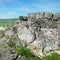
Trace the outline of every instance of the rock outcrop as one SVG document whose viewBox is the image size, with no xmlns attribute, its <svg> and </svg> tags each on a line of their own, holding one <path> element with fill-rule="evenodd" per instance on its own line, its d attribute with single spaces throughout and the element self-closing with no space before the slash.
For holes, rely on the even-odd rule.
<svg viewBox="0 0 60 60">
<path fill-rule="evenodd" d="M 40 57 L 43 56 L 47 55 L 51 52 L 55 52 L 53 51 L 58 52 L 60 52 L 60 13 L 52 13 L 46 12 L 43 12 L 39 13 L 29 13 L 27 17 L 23 16 L 21 16 L 20 15 L 19 20 L 17 20 L 15 25 L 13 26 L 7 26 L 5 33 L 6 36 L 11 36 L 9 38 L 14 36 L 14 38 L 12 38 L 12 41 L 15 40 L 17 41 L 14 41 L 17 46 L 23 44 L 21 45 L 26 45 L 27 47 L 27 48 L 31 49 L 32 52 L 34 52 L 34 54 Z M 7 43 L 9 40 L 8 38 Z"/>
<path fill-rule="evenodd" d="M 60 23 L 57 22 L 60 21 L 60 14 L 58 13 L 55 14 L 47 12 L 42 12 L 40 13 L 29 13 L 27 17 L 26 17 L 23 16 L 19 17 L 19 22 L 20 23 L 16 24 L 17 28 L 17 34 L 19 38 L 21 41 L 21 43 L 22 41 L 24 46 L 24 43 L 28 45 L 26 46 L 31 49 L 35 54 L 39 56 L 43 56 L 46 55 L 52 51 L 54 51 L 59 50 L 60 51 L 60 49 L 58 48 L 60 48 L 59 44 L 60 44 L 59 40 L 60 41 L 59 37 L 60 37 L 59 33 L 60 33 L 59 29 Z"/>
</svg>

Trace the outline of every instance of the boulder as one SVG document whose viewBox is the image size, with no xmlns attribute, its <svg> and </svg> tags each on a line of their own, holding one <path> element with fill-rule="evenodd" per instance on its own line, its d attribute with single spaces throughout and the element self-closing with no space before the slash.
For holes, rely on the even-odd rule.
<svg viewBox="0 0 60 60">
<path fill-rule="evenodd" d="M 44 17 L 48 19 L 52 20 L 53 16 L 53 14 L 48 12 L 45 12 Z"/>
<path fill-rule="evenodd" d="M 36 13 L 29 13 L 28 16 L 30 18 L 36 18 Z"/>
<path fill-rule="evenodd" d="M 0 60 L 15 60 L 19 57 L 18 56 L 15 52 L 15 54 L 12 54 L 9 52 L 4 48 L 1 53 L 2 54 L 0 58 Z"/>
<path fill-rule="evenodd" d="M 19 19 L 21 21 L 28 21 L 28 18 L 24 16 L 20 16 Z"/>
<path fill-rule="evenodd" d="M 20 25 L 20 27 L 18 27 L 18 36 L 20 39 L 21 40 L 27 43 L 29 43 L 33 41 L 35 39 L 34 32 L 32 29 L 33 28 L 28 27 L 30 28 L 28 30 L 24 25 Z"/>
<path fill-rule="evenodd" d="M 57 25 L 57 21 L 53 21 L 53 15 L 55 14 L 47 12 L 46 12 L 42 12 L 40 13 L 36 13 L 36 15 L 32 13 L 32 14 L 29 15 L 30 18 L 28 19 L 27 23 L 23 23 L 26 22 L 26 21 L 20 23 L 17 27 L 17 33 L 20 40 L 23 45 L 25 45 L 26 44 L 28 48 L 32 49 L 30 50 L 34 52 L 34 54 L 36 54 L 38 56 L 43 56 L 48 54 L 52 51 L 53 51 L 57 50 L 59 46 L 58 45 L 59 43 L 58 36 L 59 38 L 58 31 L 57 27 L 58 29 Z M 36 20 L 35 18 L 36 16 Z M 29 20 L 30 20 L 30 21 L 29 22 Z"/>
<path fill-rule="evenodd" d="M 53 17 L 54 22 L 55 21 L 60 19 L 60 13 L 55 13 Z"/>
</svg>

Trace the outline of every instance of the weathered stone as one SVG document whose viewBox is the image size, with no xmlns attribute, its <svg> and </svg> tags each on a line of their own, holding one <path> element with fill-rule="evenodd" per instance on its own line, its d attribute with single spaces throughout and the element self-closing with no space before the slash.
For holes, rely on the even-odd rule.
<svg viewBox="0 0 60 60">
<path fill-rule="evenodd" d="M 18 36 L 21 41 L 21 43 L 22 41 L 24 45 L 26 43 L 28 48 L 30 48 L 35 54 L 39 56 L 43 56 L 51 52 L 52 51 L 53 51 L 57 50 L 59 46 L 58 47 L 59 42 L 58 38 L 59 38 L 58 32 L 58 28 L 57 30 L 58 26 L 56 21 L 53 21 L 53 16 L 54 14 L 47 12 L 44 12 L 40 13 L 36 13 L 36 16 L 35 13 L 30 14 L 28 20 L 26 24 L 23 23 L 25 22 L 20 23 L 19 27 L 17 28 L 18 32 Z M 29 21 L 30 19 L 30 23 Z"/>
<path fill-rule="evenodd" d="M 41 22 L 39 21 L 37 21 L 32 24 L 32 28 L 36 31 L 40 31 L 41 29 Z"/>
<path fill-rule="evenodd" d="M 45 13 L 44 17 L 50 20 L 52 20 L 53 16 L 53 14 L 48 12 L 45 12 Z"/>
<path fill-rule="evenodd" d="M 43 12 L 39 13 L 31 13 L 27 16 L 29 17 L 20 16 L 19 19 L 19 24 L 16 24 L 16 29 L 14 25 L 14 29 L 10 27 L 7 31 L 6 29 L 6 33 L 8 33 L 5 35 L 11 35 L 15 36 L 14 31 L 16 32 L 16 36 L 20 39 L 18 39 L 14 42 L 16 42 L 16 46 L 19 46 L 21 44 L 23 45 L 27 45 L 27 48 L 30 48 L 32 52 L 35 52 L 33 53 L 40 57 L 41 56 L 47 55 L 52 51 L 57 51 L 60 47 L 60 41 L 59 43 L 60 39 L 60 23 L 59 18 L 60 20 L 60 14 L 56 14 L 56 15 L 52 13 L 46 12 Z M 14 38 L 13 40 L 15 40 Z"/>
<path fill-rule="evenodd" d="M 0 60 L 11 60 L 19 58 L 16 56 L 19 56 L 15 53 L 16 54 L 12 54 L 5 49 L 3 49 L 1 53 L 2 54 L 0 58 Z"/>
<path fill-rule="evenodd" d="M 13 26 L 9 26 L 6 28 L 5 35 L 14 35 Z"/>
<path fill-rule="evenodd" d="M 28 29 L 23 25 L 19 27 L 18 30 L 18 35 L 20 39 L 21 40 L 22 40 L 27 43 L 29 43 L 33 41 L 35 37 L 34 36 L 34 31 L 30 28 Z"/>
<path fill-rule="evenodd" d="M 60 13 L 56 13 L 55 15 L 54 13 L 53 19 L 56 20 L 60 19 Z"/>
<path fill-rule="evenodd" d="M 36 19 L 40 18 L 40 13 L 37 13 L 36 15 Z"/>
<path fill-rule="evenodd" d="M 36 18 L 36 13 L 30 13 L 29 12 L 28 17 L 32 18 Z"/>
<path fill-rule="evenodd" d="M 19 18 L 20 21 L 28 21 L 27 17 L 21 16 Z"/>
<path fill-rule="evenodd" d="M 40 18 L 43 18 L 44 16 L 44 12 L 41 12 L 40 14 Z"/>
</svg>

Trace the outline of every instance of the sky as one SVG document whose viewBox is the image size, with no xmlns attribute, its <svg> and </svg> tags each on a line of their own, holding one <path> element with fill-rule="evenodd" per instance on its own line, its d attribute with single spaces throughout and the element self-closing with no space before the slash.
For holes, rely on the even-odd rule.
<svg viewBox="0 0 60 60">
<path fill-rule="evenodd" d="M 29 14 L 27 13 L 32 13 L 33 11 L 33 13 L 37 12 L 35 13 L 40 12 L 56 12 L 54 13 L 59 12 L 60 12 L 60 0 L 0 0 L 0 19 L 4 19 L 13 18 L 18 18 L 20 16 L 27 16 Z"/>
</svg>

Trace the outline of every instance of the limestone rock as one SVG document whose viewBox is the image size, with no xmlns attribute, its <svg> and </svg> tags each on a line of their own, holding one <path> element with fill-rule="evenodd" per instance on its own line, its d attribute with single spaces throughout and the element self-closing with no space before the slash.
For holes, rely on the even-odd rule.
<svg viewBox="0 0 60 60">
<path fill-rule="evenodd" d="M 60 49 L 60 41 L 59 43 L 60 39 L 60 34 L 59 36 L 60 32 L 59 34 L 60 30 L 59 31 L 60 27 L 60 23 L 58 22 L 60 18 L 60 14 L 55 13 L 57 14 L 55 14 L 47 12 L 43 12 L 39 13 L 30 13 L 27 17 L 23 16 L 21 16 L 19 17 L 19 21 L 18 22 L 20 23 L 16 24 L 17 25 L 13 27 L 15 28 L 11 27 L 10 29 L 6 30 L 6 33 L 4 34 L 9 35 L 17 36 L 19 38 L 16 42 L 17 47 L 19 44 L 20 46 L 20 43 L 24 45 L 27 45 L 27 48 L 30 48 L 33 53 L 34 51 L 34 55 L 35 54 L 40 57 L 40 56 L 44 56 L 47 55 L 52 51 L 57 51 L 59 48 L 59 52 L 60 51 L 59 47 Z"/>
<path fill-rule="evenodd" d="M 28 17 L 32 18 L 36 18 L 36 13 L 30 13 L 29 12 Z"/>
<path fill-rule="evenodd" d="M 2 54 L 0 58 L 0 60 L 11 60 L 16 59 L 17 55 L 16 53 L 14 54 L 9 53 L 11 52 L 6 51 L 6 49 L 3 49 L 1 53 Z"/>
<path fill-rule="evenodd" d="M 45 13 L 44 17 L 51 20 L 53 18 L 53 14 L 48 12 L 45 12 Z"/>
<path fill-rule="evenodd" d="M 42 13 L 36 13 L 36 19 L 41 18 L 43 18 L 44 14 L 44 12 L 40 12 Z"/>
<path fill-rule="evenodd" d="M 54 13 L 53 19 L 56 20 L 60 19 L 60 13 L 56 13 L 55 15 Z"/>
<path fill-rule="evenodd" d="M 48 54 L 52 51 L 54 51 L 58 49 L 59 47 L 59 38 L 58 40 L 59 36 L 58 33 L 58 29 L 57 25 L 58 27 L 57 22 L 59 20 L 55 21 L 54 20 L 55 18 L 53 13 L 46 12 L 43 12 L 39 13 L 32 13 L 28 15 L 29 17 L 28 16 L 28 21 L 23 21 L 17 26 L 18 28 L 17 29 L 17 33 L 19 38 L 24 45 L 26 43 L 28 48 L 32 49 L 30 50 L 32 51 L 38 56 L 43 56 Z M 56 15 L 56 19 L 59 18 L 60 18 L 59 15 Z M 26 22 L 28 23 L 25 23 Z"/>
<path fill-rule="evenodd" d="M 23 25 L 19 27 L 18 30 L 18 35 L 20 39 L 21 40 L 27 43 L 29 43 L 33 41 L 35 37 L 34 36 L 34 31 L 30 29 L 32 28 L 27 29 L 24 25 Z"/>
<path fill-rule="evenodd" d="M 13 26 L 8 26 L 5 30 L 5 35 L 14 35 Z"/>
</svg>

